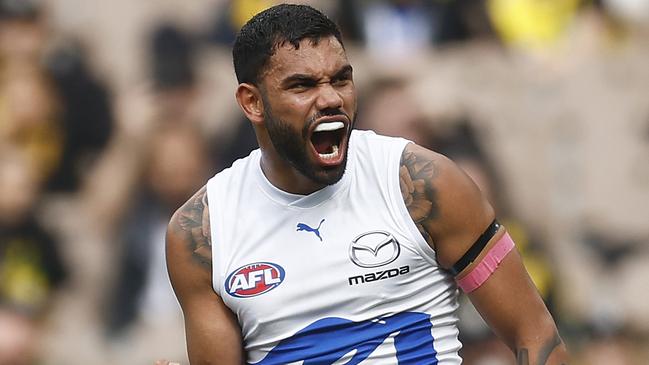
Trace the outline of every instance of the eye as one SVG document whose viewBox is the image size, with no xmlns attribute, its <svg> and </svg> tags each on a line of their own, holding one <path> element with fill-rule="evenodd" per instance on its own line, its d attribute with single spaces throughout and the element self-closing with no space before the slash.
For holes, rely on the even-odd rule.
<svg viewBox="0 0 649 365">
<path fill-rule="evenodd" d="M 289 85 L 289 89 L 300 90 L 302 90 L 314 87 L 316 85 L 315 81 L 311 80 L 299 80 Z"/>
<path fill-rule="evenodd" d="M 335 86 L 345 86 L 350 83 L 351 80 L 348 78 L 337 78 L 332 80 L 332 84 Z"/>
<path fill-rule="evenodd" d="M 352 80 L 352 77 L 351 72 L 346 72 L 342 74 L 333 78 L 332 79 L 331 83 L 335 86 L 345 86 L 349 84 Z"/>
</svg>

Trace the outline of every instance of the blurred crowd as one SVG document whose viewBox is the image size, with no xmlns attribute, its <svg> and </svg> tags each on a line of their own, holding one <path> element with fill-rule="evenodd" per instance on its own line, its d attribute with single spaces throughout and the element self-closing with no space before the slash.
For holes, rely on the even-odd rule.
<svg viewBox="0 0 649 365">
<path fill-rule="evenodd" d="M 187 362 L 181 313 L 166 275 L 163 238 L 170 214 L 214 174 L 257 147 L 253 130 L 236 107 L 230 47 L 238 28 L 257 12 L 276 2 L 269 0 L 168 0 L 152 2 L 80 0 L 0 0 L 0 365 L 149 364 L 161 357 Z M 326 12 L 341 25 L 360 94 L 357 128 L 405 137 L 454 159 L 487 195 L 517 243 L 530 274 L 557 321 L 576 364 L 638 365 L 649 364 L 649 223 L 649 0 L 312 0 L 307 2 Z M 465 297 L 459 313 L 466 365 L 513 365 L 513 356 L 498 342 Z"/>
</svg>

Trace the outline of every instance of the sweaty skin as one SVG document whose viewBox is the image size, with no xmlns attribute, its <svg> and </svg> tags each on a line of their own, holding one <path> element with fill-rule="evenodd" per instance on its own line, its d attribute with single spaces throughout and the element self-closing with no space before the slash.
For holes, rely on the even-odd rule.
<svg viewBox="0 0 649 365">
<path fill-rule="evenodd" d="M 335 37 L 327 37 L 314 42 L 309 39 L 302 40 L 297 50 L 289 42 L 279 46 L 262 75 L 262 80 L 259 86 L 244 83 L 239 86 L 236 93 L 237 100 L 241 108 L 253 125 L 262 154 L 261 166 L 264 173 L 272 184 L 286 192 L 306 195 L 327 186 L 323 181 L 333 184 L 342 176 L 346 160 L 347 142 L 356 113 L 356 93 L 352 73 L 352 69 L 342 46 Z M 267 118 L 271 113 L 276 121 L 281 121 L 284 128 L 302 136 L 305 125 L 319 116 L 328 111 L 336 111 L 340 114 L 335 119 L 345 124 L 346 136 L 342 143 L 341 152 L 346 157 L 336 166 L 320 167 L 307 136 L 296 141 L 304 143 L 304 152 L 306 156 L 294 156 L 309 165 L 318 179 L 310 178 L 303 170 L 297 167 L 296 161 L 288 160 L 273 144 L 268 130 L 274 126 Z"/>
<path fill-rule="evenodd" d="M 340 118 L 350 130 L 356 112 L 356 92 L 351 76 L 351 68 L 341 45 L 333 36 L 314 43 L 307 39 L 302 41 L 298 51 L 289 44 L 280 46 L 270 60 L 270 64 L 262 76 L 261 86 L 239 84 L 236 95 L 238 103 L 255 129 L 262 154 L 262 170 L 273 185 L 285 191 L 298 194 L 307 194 L 322 188 L 325 184 L 312 180 L 278 153 L 270 139 L 266 124 L 270 107 L 273 116 L 292 131 L 301 134 L 306 123 L 323 110 L 336 109 L 345 116 Z M 167 234 L 167 264 L 171 281 L 184 313 L 189 357 L 192 364 L 210 364 L 241 365 L 245 359 L 240 328 L 235 317 L 212 288 L 211 265 L 213 255 L 218 256 L 218 252 L 212 253 L 208 212 L 208 203 L 204 187 L 176 212 L 170 222 Z M 440 155 L 410 143 L 403 152 L 400 169 L 400 184 L 404 201 L 413 220 L 428 243 L 434 249 L 441 267 L 448 268 L 460 258 L 493 220 L 495 215 L 492 208 L 471 180 L 451 161 Z M 468 296 L 495 333 L 513 350 L 519 365 L 537 364 L 565 364 L 567 357 L 565 346 L 558 335 L 554 322 L 524 268 L 516 250 L 506 256 L 498 269 L 482 286 Z M 306 162 L 316 167 L 317 159 L 311 155 Z M 329 169 L 315 170 L 316 174 L 330 175 Z"/>
<path fill-rule="evenodd" d="M 436 252 L 437 258 L 442 267 L 448 269 L 463 255 L 494 219 L 493 209 L 470 179 L 452 162 L 443 156 L 410 143 L 403 152 L 400 169 L 400 184 L 404 201 L 413 220 L 428 243 Z M 468 295 L 473 304 L 493 330 L 511 349 L 516 356 L 518 365 L 566 364 L 568 355 L 553 320 L 524 267 L 518 251 L 514 250 L 507 255 L 493 275 L 479 288 Z"/>
<path fill-rule="evenodd" d="M 202 188 L 172 217 L 167 237 L 167 253 L 171 280 L 185 313 L 188 349 L 192 364 L 241 364 L 244 358 L 240 330 L 235 318 L 211 287 L 211 244 L 206 189 Z M 400 185 L 404 201 L 413 220 L 438 256 L 443 267 L 448 268 L 463 254 L 493 219 L 493 211 L 474 184 L 454 163 L 442 156 L 410 143 L 403 152 L 400 169 Z M 567 364 L 566 350 L 552 319 L 525 270 L 519 255 L 514 251 L 507 256 L 501 265 L 482 287 L 469 294 L 470 299 L 492 328 L 516 354 L 517 365 L 540 364 Z M 464 209 L 453 209 L 459 206 Z"/>
<path fill-rule="evenodd" d="M 211 268 L 212 264 L 211 243 L 206 189 L 204 186 L 174 214 L 169 224 L 166 240 L 167 265 L 171 282 L 184 314 L 188 353 L 191 364 L 242 364 L 244 359 L 242 347 L 241 332 L 235 317 L 212 288 Z"/>
</svg>

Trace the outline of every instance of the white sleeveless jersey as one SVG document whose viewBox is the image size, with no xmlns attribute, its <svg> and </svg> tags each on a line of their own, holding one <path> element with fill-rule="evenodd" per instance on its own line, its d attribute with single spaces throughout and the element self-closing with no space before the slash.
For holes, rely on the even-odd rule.
<svg viewBox="0 0 649 365">
<path fill-rule="evenodd" d="M 346 172 L 339 182 L 306 196 L 287 193 L 276 188 L 267 180 L 260 168 L 260 150 L 254 151 L 211 179 L 207 185 L 212 240 L 214 289 L 239 320 L 248 364 L 460 364 L 457 323 L 457 288 L 452 278 L 439 267 L 433 250 L 428 246 L 410 217 L 401 194 L 399 180 L 400 159 L 407 140 L 380 136 L 368 131 L 352 131 Z"/>
</svg>

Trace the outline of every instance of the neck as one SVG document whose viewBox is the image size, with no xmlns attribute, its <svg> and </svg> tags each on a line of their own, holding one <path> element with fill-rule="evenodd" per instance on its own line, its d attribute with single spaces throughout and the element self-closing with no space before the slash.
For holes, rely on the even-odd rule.
<svg viewBox="0 0 649 365">
<path fill-rule="evenodd" d="M 271 184 L 283 191 L 294 194 L 307 195 L 312 193 L 325 187 L 325 184 L 317 183 L 308 178 L 303 175 L 292 166 L 282 159 L 274 150 L 261 147 L 261 167 L 262 171 Z"/>
</svg>

